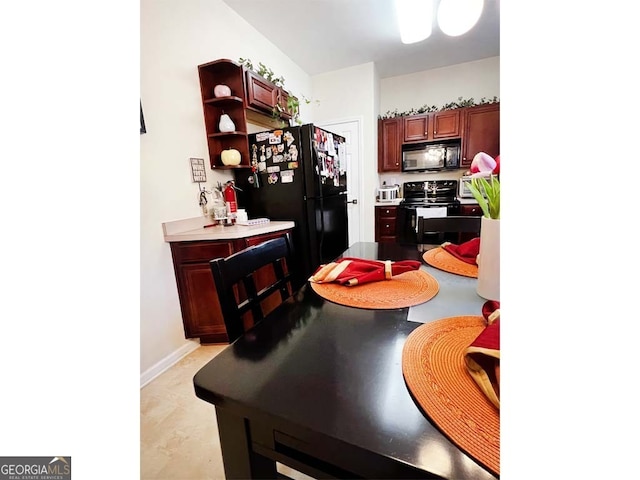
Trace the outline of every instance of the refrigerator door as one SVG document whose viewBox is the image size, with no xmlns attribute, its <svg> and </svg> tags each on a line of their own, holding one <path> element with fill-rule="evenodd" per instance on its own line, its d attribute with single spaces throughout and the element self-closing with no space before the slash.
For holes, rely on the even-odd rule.
<svg viewBox="0 0 640 480">
<path fill-rule="evenodd" d="M 344 138 L 337 136 L 324 136 L 311 124 L 292 127 L 249 135 L 249 151 L 256 169 L 255 174 L 248 170 L 235 171 L 236 184 L 242 191 L 238 193 L 238 207 L 246 208 L 250 218 L 266 217 L 272 220 L 293 220 L 296 225 L 293 232 L 294 254 L 297 258 L 304 282 L 320 264 L 331 260 L 346 248 L 348 239 L 346 200 L 346 176 L 338 174 L 340 165 L 338 158 L 340 152 L 339 143 Z M 316 149 L 315 133 L 323 143 L 322 150 Z M 337 167 L 331 176 L 332 171 L 329 167 Z M 333 143 L 328 144 L 330 137 Z"/>
<path fill-rule="evenodd" d="M 315 217 L 315 235 L 317 239 L 318 257 L 316 263 L 318 265 L 327 263 L 332 261 L 348 247 L 347 200 L 346 194 L 338 194 L 309 200 L 309 207 L 313 208 Z"/>
<path fill-rule="evenodd" d="M 307 183 L 306 188 L 308 197 L 319 197 L 339 194 L 345 192 L 347 187 L 346 166 L 346 146 L 344 137 L 315 126 L 311 123 L 300 127 L 302 146 L 311 154 L 304 159 L 309 162 L 305 166 Z"/>
</svg>

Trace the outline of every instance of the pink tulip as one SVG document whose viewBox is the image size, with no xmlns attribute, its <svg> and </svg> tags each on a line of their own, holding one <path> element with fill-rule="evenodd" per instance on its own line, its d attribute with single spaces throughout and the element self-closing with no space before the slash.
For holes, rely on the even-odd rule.
<svg viewBox="0 0 640 480">
<path fill-rule="evenodd" d="M 471 164 L 470 168 L 471 174 L 480 173 L 484 173 L 491 174 L 496 167 L 497 163 L 492 157 L 487 154 L 483 152 L 478 152 L 474 157 Z"/>
</svg>

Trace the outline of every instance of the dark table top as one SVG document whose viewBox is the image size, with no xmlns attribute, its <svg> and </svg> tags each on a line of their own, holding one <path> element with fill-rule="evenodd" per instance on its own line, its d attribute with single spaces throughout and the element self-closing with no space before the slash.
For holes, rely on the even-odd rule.
<svg viewBox="0 0 640 480">
<path fill-rule="evenodd" d="M 218 406 L 233 409 L 243 415 L 255 415 L 257 411 L 399 461 L 444 478 L 460 479 L 464 478 L 485 479 L 494 477 L 447 439 L 428 419 L 411 397 L 402 374 L 402 351 L 406 337 L 421 324 L 407 321 L 409 308 L 386 310 L 369 310 L 343 306 L 324 300 L 307 285 L 302 287 L 293 300 L 285 303 L 271 316 L 224 350 L 200 370 L 194 378 L 196 396 Z M 344 256 L 386 260 L 422 259 L 416 247 L 395 244 L 357 243 L 344 252 Z"/>
</svg>

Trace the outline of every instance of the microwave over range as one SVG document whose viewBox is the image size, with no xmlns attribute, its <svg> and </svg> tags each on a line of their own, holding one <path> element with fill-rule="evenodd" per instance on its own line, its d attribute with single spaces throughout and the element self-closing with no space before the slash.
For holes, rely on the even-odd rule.
<svg viewBox="0 0 640 480">
<path fill-rule="evenodd" d="M 422 172 L 439 171 L 460 168 L 460 142 L 456 143 L 434 143 L 406 144 L 402 146 L 402 172 Z"/>
</svg>

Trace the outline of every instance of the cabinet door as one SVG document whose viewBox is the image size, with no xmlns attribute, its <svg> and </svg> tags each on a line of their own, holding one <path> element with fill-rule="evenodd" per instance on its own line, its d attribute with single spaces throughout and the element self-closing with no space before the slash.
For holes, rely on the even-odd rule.
<svg viewBox="0 0 640 480">
<path fill-rule="evenodd" d="M 226 342 L 228 339 L 209 262 L 212 258 L 225 257 L 233 253 L 233 247 L 231 243 L 226 241 L 197 241 L 195 242 L 171 242 L 171 249 L 184 328 L 186 338 L 195 338 L 200 337 L 202 342 Z"/>
<path fill-rule="evenodd" d="M 460 204 L 460 216 L 482 216 L 483 214 L 481 209 L 478 204 Z M 465 232 L 463 233 L 459 233 L 457 242 L 462 243 L 470 240 L 477 236 L 476 234 Z"/>
<path fill-rule="evenodd" d="M 389 119 L 379 120 L 378 137 L 378 172 L 392 171 L 401 172 L 401 158 L 402 134 L 403 127 L 402 124 L 402 118 L 393 118 Z"/>
<path fill-rule="evenodd" d="M 404 123 L 404 137 L 403 135 L 404 142 L 423 141 L 430 139 L 429 132 L 430 114 L 423 114 L 421 115 L 416 115 L 405 117 L 403 117 Z"/>
<path fill-rule="evenodd" d="M 460 207 L 460 214 L 463 216 L 482 216 L 482 211 L 479 205 L 477 204 L 461 204 Z"/>
<path fill-rule="evenodd" d="M 462 142 L 462 150 L 461 167 L 469 167 L 475 155 L 480 152 L 484 152 L 495 158 L 500 152 L 500 116 L 499 103 L 466 108 L 465 114 L 464 127 Z"/>
<path fill-rule="evenodd" d="M 192 338 L 204 336 L 213 336 L 219 342 L 227 341 L 226 329 L 224 323 L 217 293 L 215 287 L 211 270 L 208 262 L 185 264 L 177 266 L 176 276 L 178 280 L 179 292 L 184 328 L 186 338 Z"/>
<path fill-rule="evenodd" d="M 456 110 L 452 110 L 439 112 L 433 114 L 433 139 L 460 137 L 460 109 Z"/>
<path fill-rule="evenodd" d="M 289 93 L 281 88 L 279 88 L 277 92 L 278 103 L 281 109 L 280 116 L 281 118 L 290 119 L 296 112 L 293 111 L 293 109 L 288 108 L 288 100 L 290 96 Z"/>
<path fill-rule="evenodd" d="M 375 242 L 397 242 L 397 207 L 386 207 L 376 206 Z"/>
<path fill-rule="evenodd" d="M 270 114 L 273 109 L 278 103 L 278 87 L 267 81 L 262 77 L 250 70 L 246 70 L 246 95 L 247 105 Z"/>
</svg>

